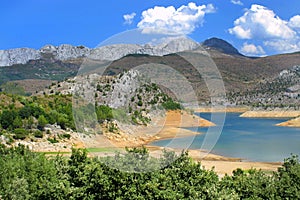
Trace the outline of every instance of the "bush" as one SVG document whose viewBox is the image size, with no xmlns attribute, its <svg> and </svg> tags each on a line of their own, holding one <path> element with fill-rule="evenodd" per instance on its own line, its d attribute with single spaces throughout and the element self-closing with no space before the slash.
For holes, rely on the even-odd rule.
<svg viewBox="0 0 300 200">
<path fill-rule="evenodd" d="M 47 139 L 50 143 L 55 144 L 53 143 L 58 143 L 59 142 L 56 138 L 55 136 L 54 138 L 49 138 Z"/>
<path fill-rule="evenodd" d="M 18 128 L 13 131 L 14 133 L 14 134 L 13 138 L 16 139 L 24 140 L 27 136 L 28 134 L 27 130 L 26 130 L 22 128 Z"/>
<path fill-rule="evenodd" d="M 175 102 L 171 99 L 167 100 L 166 102 L 162 103 L 163 108 L 166 110 L 181 110 L 182 108 L 182 107 L 179 103 Z"/>
<path fill-rule="evenodd" d="M 65 134 L 61 134 L 58 136 L 62 139 L 70 139 L 71 135 L 67 133 L 63 133 Z"/>
<path fill-rule="evenodd" d="M 111 109 L 109 106 L 103 105 L 98 106 L 96 108 L 96 112 L 97 118 L 99 122 L 102 122 L 106 120 L 111 121 L 109 120 L 113 119 L 112 107 Z"/>
<path fill-rule="evenodd" d="M 37 130 L 34 132 L 34 136 L 37 138 L 43 138 L 43 132 L 39 130 Z"/>
<path fill-rule="evenodd" d="M 44 115 L 40 115 L 38 119 L 38 129 L 40 130 L 44 130 L 44 128 L 46 125 L 47 123 L 48 125 L 48 122 L 46 118 L 45 119 Z"/>
</svg>

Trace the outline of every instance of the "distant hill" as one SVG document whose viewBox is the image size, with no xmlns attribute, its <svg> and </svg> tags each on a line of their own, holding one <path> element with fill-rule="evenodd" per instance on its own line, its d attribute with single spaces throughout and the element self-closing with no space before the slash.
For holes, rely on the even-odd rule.
<svg viewBox="0 0 300 200">
<path fill-rule="evenodd" d="M 226 41 L 225 40 L 213 37 L 213 38 L 208 39 L 203 42 L 202 45 L 205 47 L 212 48 L 226 54 L 233 55 L 238 55 L 243 56 L 235 47 Z"/>
<path fill-rule="evenodd" d="M 68 46 L 62 47 L 58 47 L 48 46 L 49 48 L 44 47 L 42 56 L 35 60 L 30 60 L 23 64 L 12 64 L 12 66 L 0 67 L 0 84 L 10 81 L 19 80 L 17 84 L 22 85 L 22 80 L 29 79 L 58 80 L 62 81 L 66 78 L 76 76 L 84 58 L 82 52 L 88 53 L 94 59 L 103 57 L 113 61 L 106 72 L 106 75 L 114 75 L 130 69 L 133 67 L 149 63 L 156 63 L 171 66 L 175 69 L 183 74 L 192 84 L 201 101 L 207 101 L 209 94 L 204 80 L 198 78 L 199 75 L 188 62 L 181 58 L 176 52 L 188 50 L 194 52 L 203 52 L 203 48 L 200 47 L 201 44 L 217 66 L 222 76 L 228 96 L 234 103 L 239 96 L 248 95 L 252 95 L 251 99 L 254 101 L 254 97 L 260 99 L 261 95 L 255 96 L 254 93 L 257 92 L 259 87 L 262 87 L 261 93 L 271 93 L 264 98 L 271 98 L 284 99 L 276 102 L 285 104 L 288 100 L 292 105 L 294 102 L 281 97 L 285 88 L 281 87 L 280 91 L 275 89 L 279 83 L 283 83 L 286 89 L 297 86 L 299 77 L 294 77 L 292 81 L 288 79 L 286 80 L 278 79 L 280 73 L 286 70 L 290 70 L 295 66 L 300 66 L 300 54 L 299 52 L 269 56 L 260 58 L 253 58 L 245 56 L 239 53 L 235 47 L 226 41 L 218 38 L 211 38 L 200 44 L 189 40 L 177 39 L 156 46 L 146 45 L 116 45 L 100 48 L 87 50 L 83 47 L 76 47 L 72 48 Z M 29 56 L 22 58 L 23 52 L 17 57 L 23 62 Z M 248 99 L 243 97 L 240 101 L 245 103 Z M 34 85 L 35 80 L 31 80 L 29 84 Z M 30 86 L 32 92 L 36 90 Z M 28 85 L 28 82 L 23 83 Z M 63 49 L 63 52 L 59 51 Z"/>
</svg>

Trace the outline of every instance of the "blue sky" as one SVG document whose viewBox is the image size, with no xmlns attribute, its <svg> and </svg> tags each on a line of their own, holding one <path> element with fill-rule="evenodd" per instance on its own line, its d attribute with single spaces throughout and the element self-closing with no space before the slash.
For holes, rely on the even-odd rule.
<svg viewBox="0 0 300 200">
<path fill-rule="evenodd" d="M 23 47 L 40 48 L 47 44 L 58 45 L 62 44 L 83 45 L 89 47 L 95 47 L 101 42 L 113 35 L 128 30 L 139 28 L 146 33 L 162 32 L 185 34 L 199 42 L 211 37 L 218 37 L 226 40 L 234 45 L 238 50 L 247 55 L 269 55 L 288 52 L 300 51 L 300 0 L 294 0 L 214 0 L 180 1 L 162 0 L 158 1 L 152 0 L 87 0 L 83 1 L 75 0 L 29 0 L 23 1 L 17 0 L 1 1 L 0 14 L 1 18 L 0 35 L 0 49 L 5 49 Z"/>
</svg>

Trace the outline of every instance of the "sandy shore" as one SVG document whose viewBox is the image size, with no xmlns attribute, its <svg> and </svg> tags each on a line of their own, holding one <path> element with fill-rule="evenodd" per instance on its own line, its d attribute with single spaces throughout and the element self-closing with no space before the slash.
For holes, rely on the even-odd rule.
<svg viewBox="0 0 300 200">
<path fill-rule="evenodd" d="M 217 108 L 211 107 L 202 107 L 194 109 L 195 112 L 200 112 L 201 114 L 201 112 L 205 113 L 210 112 L 228 112 L 243 113 L 249 111 L 249 107 L 228 107 L 222 108 L 224 107 L 220 108 L 216 107 Z"/>
<path fill-rule="evenodd" d="M 209 121 L 199 117 L 200 116 L 193 115 L 185 111 L 167 111 L 165 117 L 159 119 L 154 125 L 133 127 L 131 127 L 135 129 L 129 134 L 121 131 L 121 132 L 117 134 L 109 133 L 103 133 L 110 141 L 114 145 L 120 147 L 125 147 L 125 146 L 129 147 L 147 145 L 154 141 L 165 139 L 171 139 L 175 138 L 191 136 L 200 134 L 202 133 L 192 131 L 184 128 L 187 127 L 205 127 L 214 126 L 215 124 Z"/>
<path fill-rule="evenodd" d="M 275 125 L 280 126 L 295 127 L 300 127 L 300 117 L 294 119 L 292 119 L 285 122 L 283 122 Z"/>
<path fill-rule="evenodd" d="M 170 139 L 180 137 L 184 137 L 202 133 L 197 133 L 186 129 L 182 129 L 182 127 L 187 127 L 210 126 L 215 125 L 210 122 L 197 116 L 192 115 L 186 112 L 178 111 L 170 111 L 166 113 L 166 117 L 156 124 L 159 125 L 163 125 L 162 127 L 158 126 L 158 130 L 152 128 L 156 127 L 143 127 L 144 132 L 138 132 L 141 134 L 134 135 L 130 135 L 130 139 L 128 135 L 119 135 L 118 138 L 111 138 L 109 142 L 113 146 L 122 149 L 125 147 L 131 147 L 140 146 L 144 145 L 149 151 L 151 156 L 156 157 L 161 157 L 163 152 L 161 151 L 165 148 L 161 147 L 154 146 L 148 145 L 154 141 L 164 139 Z M 205 152 L 201 150 L 189 150 L 189 154 L 195 161 L 199 161 L 206 169 L 210 169 L 214 167 L 214 171 L 221 177 L 227 174 L 232 174 L 232 171 L 238 168 L 245 169 L 249 169 L 253 168 L 260 169 L 267 171 L 276 171 L 278 167 L 280 167 L 282 163 L 256 162 L 249 162 L 243 161 L 238 158 L 234 158 L 226 157 Z M 96 136 L 99 138 L 93 141 L 98 148 L 107 146 L 103 141 L 103 135 L 101 136 Z M 182 149 L 167 149 L 173 151 L 179 154 L 181 153 Z M 92 153 L 95 155 L 100 156 L 104 156 L 107 154 L 102 152 L 100 153 Z M 233 113 L 238 111 L 236 109 L 232 109 Z M 154 135 L 150 134 L 152 131 L 156 131 Z M 100 140 L 98 139 L 102 140 L 97 143 L 96 140 Z"/>
<path fill-rule="evenodd" d="M 210 170 L 213 169 L 217 173 L 219 177 L 223 177 L 226 174 L 231 175 L 234 170 L 238 168 L 245 170 L 254 169 L 260 169 L 264 171 L 276 171 L 283 164 L 278 162 L 277 163 L 265 162 L 256 162 L 242 161 L 238 158 L 234 158 L 226 157 L 209 153 L 199 150 L 188 150 L 189 155 L 195 162 L 200 162 L 204 169 Z M 163 155 L 163 149 L 165 148 L 154 146 L 145 146 L 149 151 L 150 157 L 161 158 Z M 103 157 L 108 156 L 112 156 L 115 154 L 111 151 L 109 152 L 99 152 L 91 153 L 92 156 L 96 156 Z M 167 148 L 168 151 L 174 151 L 177 155 L 181 155 L 182 149 L 175 149 Z M 119 151 L 124 151 L 124 149 L 119 149 Z"/>
<path fill-rule="evenodd" d="M 292 118 L 300 116 L 300 111 L 292 111 L 280 110 L 278 111 L 248 111 L 240 115 L 240 117 L 260 118 Z"/>
<path fill-rule="evenodd" d="M 221 177 L 223 177 L 225 174 L 232 175 L 232 172 L 238 168 L 245 170 L 254 169 L 259 169 L 263 171 L 269 172 L 270 171 L 277 171 L 278 168 L 282 166 L 282 163 L 278 163 L 258 162 L 244 162 L 222 161 L 216 161 L 202 160 L 201 163 L 205 168 L 206 169 L 210 169 L 214 168 L 214 171 Z"/>
</svg>

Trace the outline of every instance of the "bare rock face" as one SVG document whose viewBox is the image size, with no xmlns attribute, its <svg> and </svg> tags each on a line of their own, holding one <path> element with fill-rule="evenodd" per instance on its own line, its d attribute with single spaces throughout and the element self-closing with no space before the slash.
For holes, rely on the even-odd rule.
<svg viewBox="0 0 300 200">
<path fill-rule="evenodd" d="M 117 79 L 117 81 L 113 84 L 113 88 L 112 92 L 111 97 L 108 102 L 107 102 L 110 107 L 114 108 L 118 108 L 123 107 L 128 105 L 130 100 L 129 95 L 130 94 L 134 94 L 136 89 L 140 88 L 140 82 L 138 79 L 140 76 L 138 71 L 131 70 L 126 73 L 121 77 Z"/>
<path fill-rule="evenodd" d="M 47 55 L 51 55 L 54 59 L 63 61 L 66 60 L 79 58 L 83 57 L 87 57 L 91 59 L 100 60 L 104 60 L 113 61 L 121 58 L 127 55 L 132 54 L 146 54 L 154 56 L 161 56 L 173 53 L 189 50 L 193 50 L 200 46 L 199 44 L 189 39 L 185 38 L 171 38 L 157 45 L 152 45 L 148 44 L 144 45 L 128 44 L 118 44 L 105 46 L 92 49 L 82 46 L 75 46 L 64 44 L 59 46 L 47 45 L 38 50 L 27 48 L 22 48 L 7 50 L 0 50 L 0 66 L 10 66 L 16 64 L 26 64 L 30 60 L 35 60 L 43 58 L 43 56 Z"/>
<path fill-rule="evenodd" d="M 65 44 L 63 45 L 59 45 L 61 46 L 57 47 L 57 52 L 56 59 L 61 60 L 66 60 L 81 57 L 85 57 L 89 55 L 90 53 L 90 49 L 86 47 L 82 46 L 77 46 L 75 47 L 71 45 Z"/>
<path fill-rule="evenodd" d="M 0 66 L 10 66 L 14 64 L 24 64 L 28 62 L 30 60 L 36 60 L 41 58 L 41 56 L 38 50 L 27 48 L 15 48 L 17 49 L 4 50 L 0 50 Z"/>
<path fill-rule="evenodd" d="M 52 45 L 47 45 L 41 48 L 40 51 L 41 54 L 52 54 L 56 60 L 65 60 L 88 56 L 90 53 L 90 49 L 86 47 L 82 46 L 74 46 L 66 44 L 64 44 L 57 47 L 56 47 Z"/>
<path fill-rule="evenodd" d="M 100 60 L 107 60 L 111 61 L 119 59 L 129 54 L 135 54 L 140 47 L 139 45 L 125 44 L 118 44 L 114 45 L 105 46 L 97 48 L 96 48 L 92 50 L 91 51 L 89 56 L 87 56 L 91 59 Z"/>
</svg>

